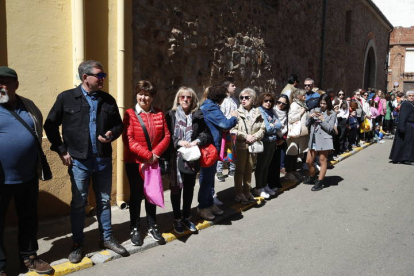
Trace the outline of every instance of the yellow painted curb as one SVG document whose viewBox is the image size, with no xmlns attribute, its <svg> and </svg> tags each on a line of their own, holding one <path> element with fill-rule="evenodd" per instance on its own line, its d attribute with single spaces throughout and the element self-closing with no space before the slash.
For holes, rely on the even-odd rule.
<svg viewBox="0 0 414 276">
<path fill-rule="evenodd" d="M 201 230 L 209 227 L 213 225 L 214 224 L 210 221 L 205 220 L 201 222 L 199 222 L 196 226 L 197 230 Z"/>
<path fill-rule="evenodd" d="M 80 263 L 75 264 L 68 262 L 52 266 L 54 269 L 54 273 L 52 274 L 41 274 L 44 275 L 63 276 L 80 270 L 88 268 L 93 266 L 93 263 L 90 258 L 84 257 Z M 28 276 L 34 276 L 39 275 L 38 273 L 34 272 L 29 272 L 25 274 Z"/>
</svg>

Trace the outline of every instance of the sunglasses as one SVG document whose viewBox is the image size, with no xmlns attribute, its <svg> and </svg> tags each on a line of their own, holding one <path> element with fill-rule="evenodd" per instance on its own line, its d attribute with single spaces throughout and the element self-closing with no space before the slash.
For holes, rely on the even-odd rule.
<svg viewBox="0 0 414 276">
<path fill-rule="evenodd" d="M 264 103 L 273 103 L 273 100 L 265 99 L 267 100 L 263 100 Z"/>
<path fill-rule="evenodd" d="M 191 100 L 192 98 L 192 96 L 182 95 L 184 96 L 179 96 L 181 100 L 185 100 L 186 99 Z"/>
<path fill-rule="evenodd" d="M 89 73 L 85 75 L 92 76 L 93 76 L 99 79 L 101 79 L 106 78 L 107 74 L 106 73 L 102 73 L 94 74 Z"/>
<path fill-rule="evenodd" d="M 248 100 L 252 97 L 249 96 L 240 96 L 240 100 Z"/>
<path fill-rule="evenodd" d="M 310 87 L 314 84 L 304 84 L 304 87 Z"/>
<path fill-rule="evenodd" d="M 280 105 L 280 104 L 284 106 L 288 105 L 286 104 L 288 103 L 282 103 L 284 102 L 277 101 L 277 104 Z"/>
<path fill-rule="evenodd" d="M 369 95 L 367 94 L 363 94 L 364 97 Z"/>
<path fill-rule="evenodd" d="M 344 96 L 344 94 L 343 93 L 339 93 L 339 96 Z"/>
</svg>

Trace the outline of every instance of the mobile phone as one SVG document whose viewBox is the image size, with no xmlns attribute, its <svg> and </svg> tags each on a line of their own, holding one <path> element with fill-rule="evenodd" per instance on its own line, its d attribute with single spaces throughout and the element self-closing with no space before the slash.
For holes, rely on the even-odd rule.
<svg viewBox="0 0 414 276">
<path fill-rule="evenodd" d="M 314 113 L 317 114 L 319 114 L 321 111 L 321 109 L 317 107 L 317 108 L 314 109 Z"/>
</svg>

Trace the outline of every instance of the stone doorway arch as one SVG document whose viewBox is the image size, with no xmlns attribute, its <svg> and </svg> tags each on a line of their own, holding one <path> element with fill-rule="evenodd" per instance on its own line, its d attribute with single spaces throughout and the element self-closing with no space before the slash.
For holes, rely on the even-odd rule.
<svg viewBox="0 0 414 276">
<path fill-rule="evenodd" d="M 365 53 L 364 66 L 363 84 L 363 88 L 366 89 L 369 87 L 376 88 L 377 72 L 377 57 L 376 52 L 375 41 L 372 39 L 370 39 L 367 45 Z"/>
</svg>

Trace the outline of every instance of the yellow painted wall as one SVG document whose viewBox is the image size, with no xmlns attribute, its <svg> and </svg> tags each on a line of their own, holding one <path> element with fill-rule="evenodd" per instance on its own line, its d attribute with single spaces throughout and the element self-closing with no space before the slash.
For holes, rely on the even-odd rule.
<svg viewBox="0 0 414 276">
<path fill-rule="evenodd" d="M 0 44 L 0 65 L 6 65 L 16 70 L 19 76 L 20 86 L 17 93 L 34 101 L 41 111 L 45 119 L 59 93 L 73 87 L 73 77 L 72 20 L 71 0 L 38 0 L 34 1 L 22 0 L 0 0 L 0 41 L 6 41 Z M 108 92 L 114 97 L 117 98 L 117 0 L 85 0 L 85 59 L 93 59 L 101 62 L 108 75 L 104 88 Z M 54 175 L 53 180 L 40 183 L 39 212 L 40 217 L 64 215 L 68 214 L 71 195 L 69 178 L 67 174 L 67 168 L 63 166 L 57 154 L 48 150 L 50 145 L 44 136 L 43 147 L 46 153 Z M 132 0 L 127 0 L 126 5 L 126 26 L 128 35 L 126 41 L 126 55 L 128 59 L 125 66 L 125 82 L 128 89 L 132 86 L 132 33 L 131 29 L 132 15 Z M 116 176 L 113 175 L 113 203 L 115 198 L 116 184 Z M 115 161 L 116 143 L 113 143 Z M 114 160 L 114 172 L 116 172 L 116 165 Z"/>
</svg>

